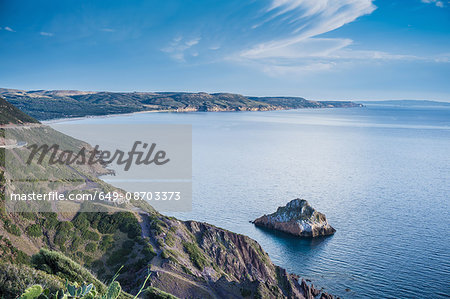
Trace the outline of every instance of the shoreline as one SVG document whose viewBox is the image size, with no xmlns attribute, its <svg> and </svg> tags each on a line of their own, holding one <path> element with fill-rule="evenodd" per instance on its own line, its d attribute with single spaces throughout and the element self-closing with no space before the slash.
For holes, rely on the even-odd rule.
<svg viewBox="0 0 450 299">
<path fill-rule="evenodd" d="M 169 110 L 149 110 L 132 112 L 124 113 L 118 113 L 99 115 L 91 115 L 72 117 L 57 118 L 53 119 L 39 121 L 43 124 L 49 124 L 80 120 L 89 119 L 107 118 L 119 116 L 131 116 L 136 114 L 155 113 L 228 113 L 253 112 L 261 112 L 284 111 L 307 110 L 330 109 L 344 109 L 359 108 L 363 108 L 366 106 L 356 106 L 352 107 L 315 107 L 293 108 L 278 109 L 266 110 L 232 110 L 210 111 L 186 110 L 187 111 Z"/>
</svg>

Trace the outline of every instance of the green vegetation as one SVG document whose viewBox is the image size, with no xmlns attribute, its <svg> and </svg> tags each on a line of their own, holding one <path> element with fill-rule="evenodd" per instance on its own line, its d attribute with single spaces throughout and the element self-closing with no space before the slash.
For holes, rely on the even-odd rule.
<svg viewBox="0 0 450 299">
<path fill-rule="evenodd" d="M 148 245 L 144 247 L 141 252 L 143 254 L 147 261 L 151 261 L 156 255 L 156 251 L 155 253 L 153 246 L 150 244 L 146 244 Z"/>
<path fill-rule="evenodd" d="M 0 236 L 0 253 L 1 261 L 4 262 L 8 262 L 22 264 L 29 264 L 30 262 L 30 257 L 25 254 L 25 253 L 13 246 L 10 240 L 1 235 Z"/>
<path fill-rule="evenodd" d="M 30 123 L 37 123 L 38 121 L 32 117 L 31 117 L 17 108 L 15 107 L 4 99 L 0 97 L 0 125 L 5 124 L 11 123 L 15 124 Z"/>
<path fill-rule="evenodd" d="M 114 245 L 114 240 L 112 236 L 110 235 L 106 235 L 104 236 L 103 236 L 101 241 L 100 244 L 100 249 L 103 251 L 105 251 L 112 247 L 113 243 Z"/>
<path fill-rule="evenodd" d="M 41 270 L 49 274 L 56 275 L 61 278 L 69 281 L 81 283 L 87 281 L 92 282 L 99 291 L 104 291 L 105 289 L 104 285 L 98 280 L 87 270 L 72 260 L 61 253 L 45 249 L 41 249 L 39 253 L 35 255 L 33 255 L 31 260 L 32 264 L 36 269 Z"/>
<path fill-rule="evenodd" d="M 42 230 L 40 226 L 41 225 L 35 224 L 31 224 L 33 225 L 29 225 L 26 229 L 26 233 L 31 237 L 37 238 L 42 236 Z"/>
<path fill-rule="evenodd" d="M 15 224 L 10 221 L 12 220 L 7 219 L 3 219 L 4 225 L 3 225 L 6 231 L 12 234 L 17 236 L 21 236 L 21 231 L 19 227 Z"/>
<path fill-rule="evenodd" d="M 16 298 L 18 293 L 20 299 L 54 299 L 67 298 L 90 299 L 136 299 L 142 293 L 144 298 L 167 299 L 176 299 L 178 298 L 153 287 L 149 287 L 145 289 L 146 284 L 150 277 L 150 272 L 146 277 L 140 289 L 136 295 L 132 296 L 122 291 L 122 287 L 117 280 L 119 276 L 119 272 L 123 267 L 113 276 L 108 286 L 101 283 L 95 277 L 87 275 L 88 271 L 68 258 L 62 257 L 59 253 L 47 251 L 41 251 L 34 259 L 38 256 L 46 255 L 52 258 L 48 262 L 55 263 L 59 266 L 63 263 L 67 263 L 75 267 L 74 271 L 77 271 L 79 276 L 70 275 L 74 280 L 69 280 L 66 276 L 67 272 L 54 274 L 50 274 L 26 266 L 22 266 L 0 263 L 0 293 L 3 298 Z M 61 278 L 61 273 L 65 278 L 65 284 Z M 78 282 L 82 278 L 84 282 Z M 75 281 L 70 284 L 69 281 Z"/>
<path fill-rule="evenodd" d="M 183 245 L 184 249 L 189 255 L 191 261 L 198 269 L 203 270 L 203 269 L 208 263 L 204 255 L 201 251 L 197 244 L 188 242 L 183 242 Z"/>
<path fill-rule="evenodd" d="M 85 247 L 86 252 L 95 252 L 97 249 L 97 244 L 93 243 L 88 243 Z"/>
<path fill-rule="evenodd" d="M 149 110 L 190 111 L 226 111 L 259 110 L 334 107 L 349 107 L 358 106 L 351 102 L 324 102 L 310 101 L 297 97 L 247 97 L 239 94 L 221 93 L 208 94 L 204 93 L 164 92 L 154 93 L 138 92 L 129 93 L 97 92 L 87 93 L 77 92 L 67 93 L 55 91 L 36 91 L 30 92 L 4 89 L 0 89 L 0 94 L 17 107 L 35 118 L 43 120 L 55 118 L 74 117 L 80 117 L 90 115 L 99 115 L 135 112 Z"/>
<path fill-rule="evenodd" d="M 142 231 L 138 221 L 132 212 L 119 212 L 111 214 L 103 213 L 84 213 L 80 212 L 82 213 L 78 213 L 73 222 L 80 230 L 85 232 L 87 238 L 96 241 L 100 239 L 96 237 L 91 233 L 87 232 L 87 226 L 90 222 L 91 227 L 98 230 L 101 234 L 112 234 L 118 229 L 123 232 L 128 234 L 128 237 L 131 239 L 141 236 Z"/>
<path fill-rule="evenodd" d="M 63 287 L 64 284 L 64 280 L 58 277 L 25 265 L 4 263 L 0 263 L 0 294 L 5 298 L 15 298 L 23 292 L 31 285 L 37 284 L 44 285 L 53 292 Z"/>
</svg>

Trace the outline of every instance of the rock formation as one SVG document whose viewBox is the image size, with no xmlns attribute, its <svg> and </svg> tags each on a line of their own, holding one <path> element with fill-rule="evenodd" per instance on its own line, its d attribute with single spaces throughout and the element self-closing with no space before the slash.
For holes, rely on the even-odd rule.
<svg viewBox="0 0 450 299">
<path fill-rule="evenodd" d="M 252 222 L 256 225 L 285 232 L 296 236 L 305 237 L 315 237 L 335 234 L 335 229 L 329 225 L 325 215 L 317 211 L 312 207 L 309 204 L 306 200 L 297 198 L 289 202 L 286 206 L 278 208 L 276 212 L 271 214 L 260 217 Z"/>
</svg>

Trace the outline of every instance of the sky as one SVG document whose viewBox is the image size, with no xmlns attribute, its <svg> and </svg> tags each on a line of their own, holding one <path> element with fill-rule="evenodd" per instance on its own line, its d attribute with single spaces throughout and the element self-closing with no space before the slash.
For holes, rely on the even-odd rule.
<svg viewBox="0 0 450 299">
<path fill-rule="evenodd" d="M 124 0 L 92 1 L 76 0 L 54 1 L 0 0 L 0 87 L 30 90 L 43 89 L 68 89 L 94 91 L 158 91 L 229 92 L 255 96 L 300 96 L 314 100 L 415 99 L 450 101 L 450 0 L 444 0 L 170 0 L 162 1 Z"/>
</svg>

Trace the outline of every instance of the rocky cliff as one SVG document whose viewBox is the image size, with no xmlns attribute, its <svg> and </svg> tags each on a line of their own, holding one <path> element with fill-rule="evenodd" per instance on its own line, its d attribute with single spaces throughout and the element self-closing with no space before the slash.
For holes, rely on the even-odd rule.
<svg viewBox="0 0 450 299">
<path fill-rule="evenodd" d="M 262 226 L 267 228 L 285 232 L 296 236 L 305 237 L 313 237 L 331 235 L 335 233 L 335 229 L 329 225 L 325 215 L 317 211 L 312 207 L 309 204 L 306 200 L 300 199 L 294 199 L 287 204 L 286 206 L 278 208 L 276 212 L 269 215 L 265 215 L 254 220 L 253 223 L 258 226 Z"/>
<path fill-rule="evenodd" d="M 192 221 L 182 221 L 156 213 L 141 214 L 143 226 L 148 225 L 148 229 L 144 228 L 145 240 L 154 246 L 156 255 L 151 262 L 151 285 L 182 298 L 314 298 L 320 295 L 322 299 L 334 297 L 308 284 L 296 275 L 289 273 L 284 269 L 273 264 L 268 255 L 257 242 L 246 236 L 234 233 L 209 224 Z"/>
</svg>

